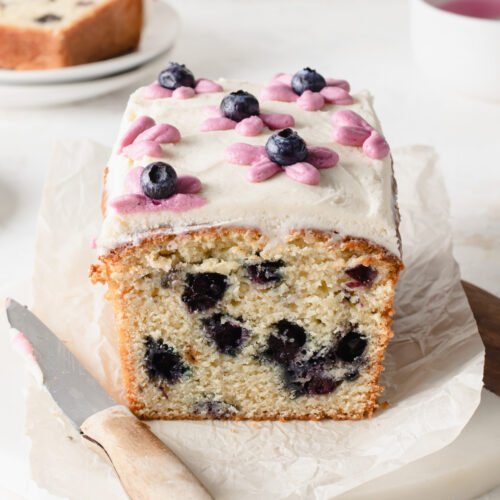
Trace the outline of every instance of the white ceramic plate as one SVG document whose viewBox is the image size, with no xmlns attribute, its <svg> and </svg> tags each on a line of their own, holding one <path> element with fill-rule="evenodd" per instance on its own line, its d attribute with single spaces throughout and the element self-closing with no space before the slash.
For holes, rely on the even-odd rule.
<svg viewBox="0 0 500 500">
<path fill-rule="evenodd" d="M 94 80 L 69 83 L 31 85 L 0 85 L 0 108 L 9 108 L 46 107 L 80 101 L 106 94 L 138 83 L 147 84 L 154 80 L 157 74 L 167 64 L 163 57 L 166 53 L 144 65 L 121 74 Z"/>
<path fill-rule="evenodd" d="M 151 11 L 147 13 L 146 20 L 138 50 L 121 56 L 98 62 L 57 69 L 29 71 L 0 70 L 0 85 L 32 85 L 64 83 L 96 79 L 118 74 L 140 66 L 154 59 L 172 47 L 178 32 L 179 24 L 178 16 L 175 10 L 162 1 L 157 1 L 150 7 Z"/>
</svg>

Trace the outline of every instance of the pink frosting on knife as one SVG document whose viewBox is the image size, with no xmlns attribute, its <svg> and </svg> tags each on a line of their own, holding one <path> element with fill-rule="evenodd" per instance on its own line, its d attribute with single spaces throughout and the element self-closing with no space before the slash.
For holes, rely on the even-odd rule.
<svg viewBox="0 0 500 500">
<path fill-rule="evenodd" d="M 381 159 L 389 154 L 390 149 L 388 144 L 384 137 L 359 115 L 351 110 L 341 110 L 334 113 L 331 118 L 331 123 L 335 127 L 332 135 L 334 140 L 342 144 L 353 146 L 362 146 L 363 150 L 367 156 L 373 159 Z"/>
<path fill-rule="evenodd" d="M 31 362 L 37 363 L 32 344 L 29 341 L 23 333 L 18 330 L 11 339 L 11 344 L 14 350 L 20 354 L 26 361 Z"/>
</svg>

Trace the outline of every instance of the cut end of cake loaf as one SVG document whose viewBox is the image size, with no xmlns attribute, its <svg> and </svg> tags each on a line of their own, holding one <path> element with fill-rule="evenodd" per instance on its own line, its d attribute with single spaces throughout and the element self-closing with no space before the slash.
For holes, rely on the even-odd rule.
<svg viewBox="0 0 500 500">
<path fill-rule="evenodd" d="M 108 297 L 113 303 L 129 407 L 141 419 L 358 419 L 371 416 L 376 406 L 376 398 L 382 389 L 378 384 L 385 348 L 390 337 L 394 287 L 402 265 L 400 259 L 381 247 L 363 240 L 317 231 L 293 231 L 285 242 L 272 244 L 257 230 L 226 228 L 196 231 L 175 235 L 156 234 L 137 245 L 122 246 L 101 256 L 102 263 L 91 270 L 94 280 L 108 283 Z"/>
<path fill-rule="evenodd" d="M 57 68 L 93 62 L 110 58 L 134 49 L 138 46 L 141 32 L 143 11 L 142 0 L 92 0 L 88 1 L 60 0 L 43 1 L 39 0 L 11 0 L 7 2 L 0 2 L 0 67 L 21 70 L 35 70 Z"/>
</svg>

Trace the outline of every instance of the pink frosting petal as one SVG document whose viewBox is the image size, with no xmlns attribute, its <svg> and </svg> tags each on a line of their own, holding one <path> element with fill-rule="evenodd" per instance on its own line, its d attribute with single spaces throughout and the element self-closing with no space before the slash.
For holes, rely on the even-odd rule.
<svg viewBox="0 0 500 500">
<path fill-rule="evenodd" d="M 374 130 L 370 135 L 368 139 L 363 143 L 363 150 L 367 156 L 373 159 L 381 159 L 385 157 L 389 153 L 390 149 L 388 144 L 384 137 L 378 132 Z"/>
<path fill-rule="evenodd" d="M 195 194 L 202 190 L 202 186 L 201 182 L 197 177 L 188 175 L 180 175 L 177 180 L 177 186 L 176 193 L 185 194 Z"/>
<path fill-rule="evenodd" d="M 335 104 L 346 105 L 352 104 L 354 101 L 351 95 L 343 89 L 339 87 L 324 87 L 320 92 L 321 94 L 327 102 Z"/>
<path fill-rule="evenodd" d="M 154 82 L 143 90 L 142 94 L 142 98 L 150 100 L 171 97 L 173 92 L 172 90 L 162 87 L 158 82 Z"/>
<path fill-rule="evenodd" d="M 203 115 L 207 117 L 212 118 L 223 117 L 222 111 L 221 111 L 219 106 L 206 106 L 202 111 Z"/>
<path fill-rule="evenodd" d="M 125 194 L 115 198 L 110 201 L 109 206 L 115 209 L 117 213 L 124 214 L 136 212 L 141 210 L 141 208 L 145 206 L 147 202 L 147 197 L 142 194 Z"/>
<path fill-rule="evenodd" d="M 195 95 L 195 91 L 193 88 L 189 87 L 182 86 L 174 90 L 172 94 L 172 98 L 181 100 L 182 99 L 187 99 L 191 98 Z"/>
<path fill-rule="evenodd" d="M 274 113 L 269 114 L 261 113 L 260 117 L 266 126 L 271 129 L 274 130 L 292 127 L 296 124 L 293 116 L 288 114 Z"/>
<path fill-rule="evenodd" d="M 313 164 L 312 165 L 317 168 L 330 168 L 336 165 L 339 160 L 339 156 L 336 152 L 329 148 L 325 147 L 316 146 L 312 146 L 308 148 L 307 163 Z"/>
<path fill-rule="evenodd" d="M 325 102 L 323 97 L 320 93 L 307 90 L 302 93 L 302 95 L 297 99 L 297 103 L 299 107 L 306 111 L 315 111 L 320 110 L 323 106 Z"/>
<path fill-rule="evenodd" d="M 208 79 L 198 79 L 194 89 L 197 94 L 209 93 L 222 92 L 224 87 Z"/>
<path fill-rule="evenodd" d="M 364 141 L 370 136 L 370 132 L 363 128 L 351 126 L 346 126 L 342 127 L 339 127 L 333 131 L 332 138 L 337 142 L 341 144 L 353 146 L 359 146 L 363 145 Z"/>
<path fill-rule="evenodd" d="M 219 117 L 217 118 L 208 118 L 202 123 L 200 127 L 200 131 L 205 132 L 214 131 L 227 130 L 234 129 L 238 123 L 234 121 L 225 117 Z"/>
<path fill-rule="evenodd" d="M 146 156 L 154 157 L 159 158 L 163 156 L 163 151 L 161 147 L 157 142 L 153 141 L 142 141 L 136 142 L 122 149 L 125 156 L 134 160 L 139 160 Z"/>
<path fill-rule="evenodd" d="M 262 158 L 251 166 L 246 172 L 245 176 L 248 181 L 254 183 L 263 181 L 275 175 L 283 170 L 279 165 L 266 158 Z"/>
<path fill-rule="evenodd" d="M 278 85 L 273 83 L 267 87 L 263 88 L 260 95 L 260 100 L 272 100 L 286 102 L 295 102 L 298 98 L 297 94 L 293 91 L 291 87 L 287 85 L 279 83 Z"/>
<path fill-rule="evenodd" d="M 351 127 L 356 127 L 363 128 L 371 132 L 373 129 L 362 117 L 353 111 L 344 109 L 345 110 L 340 110 L 333 113 L 331 118 L 331 122 L 333 126 L 338 127 L 346 126 Z"/>
<path fill-rule="evenodd" d="M 272 84 L 279 83 L 286 85 L 290 87 L 291 87 L 291 84 L 293 76 L 292 74 L 278 73 L 271 78 L 271 82 Z"/>
<path fill-rule="evenodd" d="M 305 162 L 300 162 L 291 165 L 284 168 L 286 174 L 291 178 L 296 181 L 304 184 L 313 185 L 317 185 L 320 180 L 320 173 L 314 166 L 309 163 Z"/>
<path fill-rule="evenodd" d="M 123 148 L 128 145 L 133 143 L 133 142 L 137 137 L 140 134 L 144 131 L 154 126 L 157 123 L 151 117 L 145 116 L 140 116 L 134 120 L 125 133 L 120 142 L 118 152 L 122 152 Z"/>
<path fill-rule="evenodd" d="M 153 200 L 143 195 L 133 194 L 128 194 L 119 196 L 110 201 L 110 205 L 120 214 L 127 214 L 141 212 L 154 212 L 164 210 L 170 210 L 176 212 L 182 212 L 200 207 L 206 204 L 207 200 L 203 197 L 192 194 L 180 194 L 175 194 L 168 198 L 161 200 Z"/>
<path fill-rule="evenodd" d="M 264 127 L 263 121 L 257 116 L 253 116 L 246 118 L 237 123 L 235 129 L 238 134 L 244 136 L 254 136 L 259 135 L 262 131 Z"/>
<path fill-rule="evenodd" d="M 351 91 L 350 90 L 350 86 L 349 84 L 346 80 L 330 78 L 326 78 L 326 83 L 328 87 L 338 87 L 343 89 L 347 92 Z"/>
<path fill-rule="evenodd" d="M 131 194 L 135 194 L 144 195 L 140 184 L 140 178 L 144 169 L 141 165 L 130 170 L 127 174 L 124 181 L 125 189 Z"/>
<path fill-rule="evenodd" d="M 224 159 L 229 163 L 241 165 L 249 165 L 259 160 L 263 157 L 265 157 L 265 146 L 255 146 L 244 143 L 236 143 L 227 147 L 224 152 Z"/>
<path fill-rule="evenodd" d="M 139 135 L 136 139 L 137 143 L 142 140 L 149 141 L 154 141 L 160 143 L 176 143 L 181 140 L 181 136 L 179 130 L 175 127 L 169 124 L 162 123 L 154 126 L 146 130 Z"/>
</svg>

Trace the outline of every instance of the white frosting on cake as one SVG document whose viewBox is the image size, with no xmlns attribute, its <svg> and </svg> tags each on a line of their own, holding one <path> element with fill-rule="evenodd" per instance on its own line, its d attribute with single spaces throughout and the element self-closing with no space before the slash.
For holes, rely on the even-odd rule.
<svg viewBox="0 0 500 500">
<path fill-rule="evenodd" d="M 160 159 L 146 157 L 139 161 L 133 161 L 117 153 L 118 145 L 114 147 L 109 163 L 105 192 L 107 203 L 126 192 L 123 180 L 130 169 L 137 166 L 145 166 L 154 161 L 165 161 L 174 167 L 178 175 L 188 174 L 197 176 L 201 180 L 203 188 L 199 194 L 208 200 L 203 207 L 179 213 L 170 211 L 146 212 L 122 215 L 108 206 L 97 244 L 101 254 L 124 243 L 137 243 L 152 230 L 177 233 L 196 228 L 226 226 L 257 228 L 274 241 L 285 237 L 291 229 L 315 229 L 364 238 L 383 246 L 393 253 L 399 255 L 397 225 L 395 221 L 394 209 L 392 161 L 390 155 L 380 160 L 374 160 L 367 157 L 361 148 L 341 145 L 333 141 L 330 117 L 335 110 L 348 108 L 357 113 L 380 132 L 380 127 L 372 106 L 371 96 L 365 92 L 354 95 L 354 104 L 349 106 L 326 105 L 321 111 L 310 112 L 300 109 L 297 104 L 271 101 L 260 101 L 261 113 L 289 113 L 296 119 L 294 128 L 309 146 L 326 146 L 336 151 L 341 157 L 336 167 L 320 170 L 321 179 L 319 185 L 313 186 L 298 183 L 282 173 L 261 183 L 250 183 L 245 178 L 246 166 L 230 164 L 224 160 L 224 150 L 230 145 L 239 142 L 263 146 L 273 131 L 266 128 L 260 135 L 253 137 L 242 137 L 233 130 L 205 132 L 199 130 L 201 124 L 206 118 L 201 111 L 207 106 L 218 106 L 226 93 L 243 89 L 259 98 L 261 87 L 238 81 L 218 80 L 225 92 L 195 95 L 192 99 L 178 100 L 171 98 L 145 100 L 141 96 L 144 89 L 138 89 L 130 98 L 120 129 L 119 140 L 135 118 L 145 115 L 152 117 L 158 123 L 168 123 L 178 128 L 182 136 L 181 143 L 162 145 L 164 157 Z"/>
</svg>

